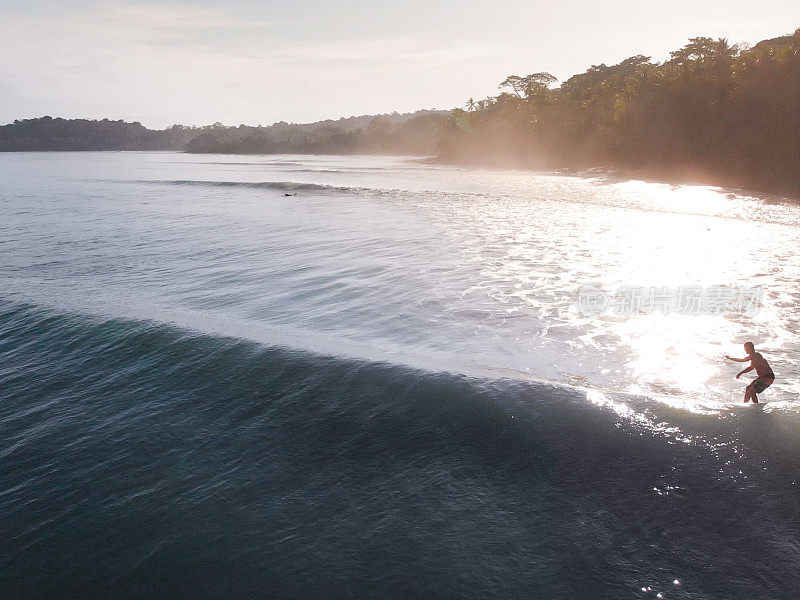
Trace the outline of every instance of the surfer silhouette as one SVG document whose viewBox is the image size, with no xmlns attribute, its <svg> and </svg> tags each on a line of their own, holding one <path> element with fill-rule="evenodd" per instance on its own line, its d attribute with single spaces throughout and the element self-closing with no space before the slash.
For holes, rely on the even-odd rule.
<svg viewBox="0 0 800 600">
<path fill-rule="evenodd" d="M 749 384 L 745 390 L 744 402 L 747 403 L 751 398 L 754 403 L 758 403 L 757 394 L 762 392 L 774 382 L 775 377 L 773 372 L 767 361 L 760 353 L 756 352 L 753 342 L 746 342 L 743 347 L 747 353 L 746 358 L 735 358 L 726 354 L 724 358 L 737 362 L 745 362 L 750 361 L 751 365 L 740 372 L 736 375 L 737 380 L 743 374 L 755 369 L 757 373 L 758 377 Z"/>
</svg>

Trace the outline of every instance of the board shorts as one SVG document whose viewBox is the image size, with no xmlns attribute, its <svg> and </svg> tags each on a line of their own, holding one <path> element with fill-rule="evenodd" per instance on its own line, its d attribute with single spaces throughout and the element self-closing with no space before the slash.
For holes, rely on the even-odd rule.
<svg viewBox="0 0 800 600">
<path fill-rule="evenodd" d="M 753 388 L 756 393 L 760 393 L 770 386 L 774 381 L 774 377 L 760 377 L 753 381 Z"/>
</svg>

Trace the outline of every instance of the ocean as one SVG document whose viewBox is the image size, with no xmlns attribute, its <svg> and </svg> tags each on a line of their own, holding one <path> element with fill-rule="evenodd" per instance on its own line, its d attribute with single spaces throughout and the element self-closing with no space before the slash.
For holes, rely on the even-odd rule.
<svg viewBox="0 0 800 600">
<path fill-rule="evenodd" d="M 243 598 L 648 598 L 715 599 L 796 598 L 800 593 L 800 404 L 798 400 L 799 204 L 793 200 L 713 187 L 632 181 L 596 173 L 582 176 L 430 165 L 403 156 L 237 156 L 110 152 L 106 153 L 0 153 L 0 598 Z M 725 362 L 723 355 L 745 356 L 741 344 L 750 339 L 769 361 L 778 378 L 754 406 L 741 403 L 748 374 L 735 380 L 742 364 Z"/>
</svg>

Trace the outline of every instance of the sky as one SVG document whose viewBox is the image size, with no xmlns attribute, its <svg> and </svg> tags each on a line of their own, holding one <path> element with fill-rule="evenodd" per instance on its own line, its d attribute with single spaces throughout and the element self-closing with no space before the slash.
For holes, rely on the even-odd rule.
<svg viewBox="0 0 800 600">
<path fill-rule="evenodd" d="M 0 0 L 0 123 L 40 116 L 124 119 L 159 128 L 174 124 L 270 124 L 277 121 L 307 122 L 344 116 L 463 106 L 469 97 L 478 99 L 497 94 L 497 84 L 508 75 L 547 71 L 562 80 L 595 64 L 612 64 L 639 53 L 661 62 L 691 37 L 703 35 L 750 43 L 792 32 L 800 26 L 800 5 L 797 1 L 701 0 L 661 3 L 625 0 L 590 1 L 478 0 L 263 0 L 94 1 Z"/>
</svg>

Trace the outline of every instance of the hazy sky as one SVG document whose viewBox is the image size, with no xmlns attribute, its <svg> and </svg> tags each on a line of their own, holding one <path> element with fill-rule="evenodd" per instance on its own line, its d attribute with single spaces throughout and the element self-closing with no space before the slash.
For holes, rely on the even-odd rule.
<svg viewBox="0 0 800 600">
<path fill-rule="evenodd" d="M 538 2 L 530 0 L 407 0 L 400 1 L 318 0 L 243 1 L 187 0 L 167 2 L 0 0 L 0 123 L 41 115 L 137 120 L 154 128 L 176 123 L 268 124 L 280 120 L 299 122 L 360 114 L 462 106 L 468 97 L 480 98 L 497 94 L 497 84 L 508 75 L 547 71 L 562 79 L 598 63 L 612 64 L 639 52 L 661 61 L 690 37 L 702 35 L 752 43 L 800 28 L 800 4 L 795 0 L 757 2 L 740 0 L 649 2 L 623 0 Z"/>
</svg>

